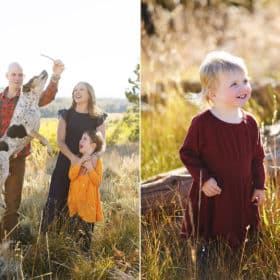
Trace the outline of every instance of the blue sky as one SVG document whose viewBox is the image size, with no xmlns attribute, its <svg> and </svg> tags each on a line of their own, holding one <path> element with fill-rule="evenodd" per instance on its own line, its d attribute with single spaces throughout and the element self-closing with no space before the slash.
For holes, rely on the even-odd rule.
<svg viewBox="0 0 280 280">
<path fill-rule="evenodd" d="M 27 81 L 30 77 L 44 69 L 51 73 L 52 62 L 39 54 L 43 53 L 62 60 L 65 64 L 65 69 L 60 83 L 58 97 L 71 97 L 72 89 L 78 81 L 86 81 L 92 84 L 98 98 L 114 97 L 119 98 L 125 98 L 124 92 L 128 85 L 128 78 L 133 76 L 135 65 L 140 62 L 140 0 L 81 0 L 77 1 L 71 0 L 48 1 L 30 0 L 4 1 L 1 5 L 1 15 L 0 19 L 1 33 L 0 72 L 0 86 L 4 87 L 8 84 L 5 75 L 8 64 L 16 60 L 22 65 Z"/>
</svg>

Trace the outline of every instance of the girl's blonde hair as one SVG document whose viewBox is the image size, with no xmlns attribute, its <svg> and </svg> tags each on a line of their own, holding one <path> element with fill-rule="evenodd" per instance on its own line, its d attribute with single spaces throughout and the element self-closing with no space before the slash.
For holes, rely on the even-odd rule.
<svg viewBox="0 0 280 280">
<path fill-rule="evenodd" d="M 70 108 L 73 109 L 75 109 L 77 104 L 76 103 L 74 100 L 73 95 L 74 95 L 74 91 L 77 85 L 79 84 L 83 84 L 86 88 L 89 96 L 88 107 L 88 111 L 90 116 L 93 117 L 97 117 L 101 115 L 102 113 L 98 106 L 96 104 L 96 100 L 95 93 L 93 88 L 89 83 L 81 81 L 82 82 L 77 83 L 72 92 L 72 99 L 73 99 L 72 104 Z"/>
<path fill-rule="evenodd" d="M 243 71 L 247 76 L 248 72 L 246 66 L 242 58 L 233 55 L 224 51 L 213 51 L 208 54 L 203 61 L 201 65 L 199 70 L 200 74 L 201 89 L 201 97 L 203 101 L 210 102 L 209 90 L 214 90 L 219 78 L 219 75 L 222 73 L 238 71 Z"/>
</svg>

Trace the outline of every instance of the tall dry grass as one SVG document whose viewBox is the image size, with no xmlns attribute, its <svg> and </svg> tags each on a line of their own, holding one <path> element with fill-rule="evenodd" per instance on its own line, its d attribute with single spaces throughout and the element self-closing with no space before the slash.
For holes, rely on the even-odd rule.
<svg viewBox="0 0 280 280">
<path fill-rule="evenodd" d="M 142 111 L 141 118 L 141 176 L 142 180 L 162 172 L 168 171 L 171 169 L 177 168 L 181 166 L 178 151 L 182 144 L 192 117 L 192 116 L 200 110 L 189 103 L 183 98 L 175 92 L 173 92 L 167 97 L 165 105 L 158 105 L 158 108 L 150 111 Z"/>
<path fill-rule="evenodd" d="M 244 279 L 256 280 L 263 279 L 280 279 L 280 193 L 279 186 L 272 183 L 267 186 L 266 199 L 261 209 L 261 213 L 263 218 L 263 223 L 260 232 L 256 239 L 250 239 L 240 248 L 236 250 L 232 250 L 225 244 L 221 242 L 210 245 L 208 254 L 202 264 L 199 261 L 199 253 L 204 243 L 200 240 L 189 240 L 181 239 L 179 235 L 182 219 L 182 217 L 175 218 L 167 215 L 163 209 L 159 219 L 152 216 L 142 217 L 142 279 L 203 279 L 215 280 L 218 279 L 231 279 L 229 280 Z M 268 181 L 274 181 L 273 178 L 268 178 Z"/>
<path fill-rule="evenodd" d="M 104 221 L 96 224 L 94 231 L 90 255 L 85 255 L 75 241 L 75 237 L 69 234 L 67 228 L 67 219 L 58 232 L 54 230 L 48 233 L 46 237 L 40 236 L 39 232 L 42 210 L 46 200 L 51 174 L 55 164 L 55 157 L 48 155 L 46 149 L 34 141 L 32 148 L 32 153 L 28 158 L 27 163 L 19 221 L 20 236 L 21 242 L 17 244 L 18 249 L 10 250 L 7 243 L 3 243 L 2 262 L 0 256 L 0 264 L 8 264 L 6 271 L 7 279 L 45 279 L 137 279 L 139 274 L 139 199 L 138 192 L 139 170 L 139 144 L 131 144 L 108 146 L 103 158 L 104 171 L 103 180 L 100 189 L 103 207 Z"/>
</svg>

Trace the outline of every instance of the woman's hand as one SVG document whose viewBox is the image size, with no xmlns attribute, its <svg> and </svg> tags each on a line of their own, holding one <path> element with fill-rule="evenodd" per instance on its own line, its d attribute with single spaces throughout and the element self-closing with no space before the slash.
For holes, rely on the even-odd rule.
<svg viewBox="0 0 280 280">
<path fill-rule="evenodd" d="M 81 165 L 80 160 L 82 159 L 75 155 L 72 155 L 70 160 L 71 162 L 71 166 L 73 166 L 77 164 Z"/>
<path fill-rule="evenodd" d="M 83 162 L 82 166 L 84 166 L 89 172 L 93 169 L 95 168 L 97 161 L 98 157 L 95 155 L 90 155 L 92 156 L 87 156 Z"/>
<path fill-rule="evenodd" d="M 95 168 L 97 163 L 98 157 L 96 154 L 92 154 L 94 155 L 91 155 L 91 159 L 93 167 L 94 168 Z"/>
<path fill-rule="evenodd" d="M 207 197 L 212 197 L 221 194 L 221 188 L 217 185 L 217 181 L 213 178 L 211 178 L 205 182 L 202 187 L 202 190 Z"/>
<path fill-rule="evenodd" d="M 259 206 L 261 205 L 264 199 L 264 193 L 263 193 L 264 191 L 263 190 L 255 189 L 253 194 L 252 198 L 251 202 L 252 201 L 254 205 Z"/>
<path fill-rule="evenodd" d="M 89 172 L 94 168 L 92 162 L 90 158 L 89 160 L 85 161 L 82 166 L 85 167 L 88 171 Z"/>
</svg>

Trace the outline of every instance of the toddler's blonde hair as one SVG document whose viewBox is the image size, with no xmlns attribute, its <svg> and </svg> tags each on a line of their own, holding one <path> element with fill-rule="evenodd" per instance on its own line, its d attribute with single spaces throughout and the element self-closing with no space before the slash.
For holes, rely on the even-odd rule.
<svg viewBox="0 0 280 280">
<path fill-rule="evenodd" d="M 245 63 L 242 58 L 233 55 L 227 52 L 223 51 L 214 51 L 207 54 L 200 67 L 200 75 L 201 89 L 202 87 L 201 94 L 202 100 L 208 103 L 211 101 L 209 95 L 209 90 L 214 90 L 219 78 L 219 74 L 229 72 L 240 71 L 244 72 L 247 77 L 248 73 Z"/>
</svg>

